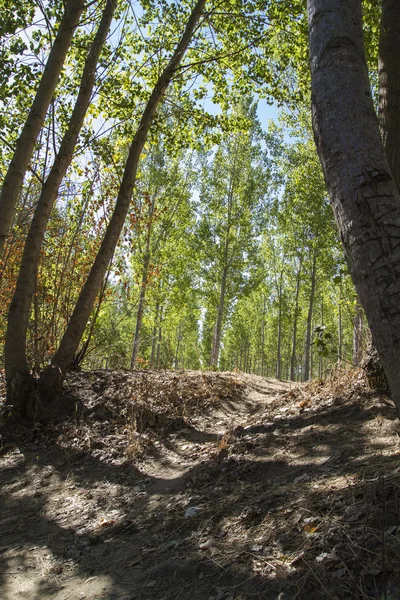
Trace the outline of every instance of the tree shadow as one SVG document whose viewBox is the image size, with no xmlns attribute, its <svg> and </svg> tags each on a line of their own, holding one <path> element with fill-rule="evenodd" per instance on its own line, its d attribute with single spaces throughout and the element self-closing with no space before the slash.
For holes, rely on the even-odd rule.
<svg viewBox="0 0 400 600">
<path fill-rule="evenodd" d="M 139 463 L 112 464 L 60 447 L 56 441 L 52 447 L 10 452 L 0 476 L 3 491 L 0 497 L 1 527 L 0 581 L 6 600 L 11 573 L 32 572 L 31 547 L 36 558 L 42 556 L 42 576 L 35 576 L 36 588 L 30 589 L 30 598 L 61 598 L 62 585 L 68 585 L 68 566 L 83 592 L 92 588 L 94 579 L 104 587 L 97 597 L 109 600 L 128 598 L 157 599 L 246 597 L 271 599 L 282 598 L 380 598 L 386 589 L 400 590 L 394 557 L 398 556 L 397 520 L 400 503 L 400 479 L 395 473 L 383 484 L 381 474 L 396 471 L 397 448 L 388 448 L 384 438 L 393 443 L 397 418 L 394 409 L 383 402 L 376 406 L 364 406 L 362 401 L 351 406 L 345 403 L 294 415 L 282 415 L 271 423 L 252 424 L 231 441 L 226 460 L 219 461 L 218 453 L 171 478 L 150 474 Z M 166 438 L 165 447 L 179 456 L 178 437 L 197 444 L 215 444 L 217 436 L 192 425 Z M 367 427 L 378 418 L 387 428 L 374 442 Z M 316 560 L 324 553 L 329 554 L 334 547 L 338 559 Z M 353 523 L 366 545 L 359 549 Z M 160 447 L 152 457 L 159 460 L 164 453 Z M 339 527 L 324 526 L 328 519 Z M 346 514 L 346 507 L 355 507 L 355 512 Z M 188 508 L 194 509 L 191 516 L 185 516 Z M 52 497 L 57 489 L 57 503 Z M 318 534 L 325 527 L 326 535 Z"/>
</svg>

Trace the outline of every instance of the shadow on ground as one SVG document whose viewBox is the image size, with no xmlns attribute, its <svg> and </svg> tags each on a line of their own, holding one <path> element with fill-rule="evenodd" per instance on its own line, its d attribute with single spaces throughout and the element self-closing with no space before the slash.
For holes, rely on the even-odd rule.
<svg viewBox="0 0 400 600">
<path fill-rule="evenodd" d="M 115 454 L 96 456 L 96 438 L 91 452 L 77 452 L 56 436 L 48 438 L 45 431 L 25 443 L 26 431 L 3 455 L 0 477 L 0 584 L 3 598 L 116 600 L 231 599 L 379 599 L 400 597 L 398 557 L 400 550 L 399 506 L 400 500 L 400 468 L 398 464 L 398 428 L 395 410 L 384 398 L 358 393 L 345 398 L 324 398 L 304 409 L 296 396 L 260 400 L 257 413 L 247 417 L 241 411 L 235 423 L 235 404 L 231 405 L 225 419 L 219 410 L 192 418 L 183 428 L 158 435 L 141 458 L 126 456 L 126 447 Z M 219 431 L 225 426 L 226 434 L 221 438 Z"/>
</svg>

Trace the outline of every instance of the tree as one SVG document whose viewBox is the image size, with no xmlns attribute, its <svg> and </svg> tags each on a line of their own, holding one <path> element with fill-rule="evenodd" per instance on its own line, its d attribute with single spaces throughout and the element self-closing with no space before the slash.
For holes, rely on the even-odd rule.
<svg viewBox="0 0 400 600">
<path fill-rule="evenodd" d="M 98 30 L 95 36 L 84 65 L 81 84 L 73 111 L 52 166 L 40 193 L 26 240 L 15 291 L 10 307 L 8 321 L 5 350 L 5 367 L 7 379 L 14 388 L 26 387 L 26 379 L 30 377 L 30 370 L 26 355 L 27 339 L 27 330 L 32 299 L 36 286 L 41 248 L 50 214 L 57 197 L 62 181 L 72 160 L 74 150 L 91 98 L 95 81 L 96 66 L 102 49 L 110 28 L 114 13 L 117 5 L 116 0 L 107 0 Z M 21 394 L 16 391 L 14 402 Z"/>
<path fill-rule="evenodd" d="M 399 306 L 400 290 L 399 266 L 400 262 L 400 196 L 384 150 L 370 88 L 363 36 L 361 4 L 360 0 L 335 0 L 328 8 L 323 0 L 308 0 L 308 8 L 313 122 L 315 139 L 329 193 L 336 217 L 350 272 L 369 323 L 374 343 L 380 356 L 397 409 L 400 411 L 400 310 Z"/>
<path fill-rule="evenodd" d="M 211 158 L 205 157 L 200 191 L 201 217 L 199 228 L 199 236 L 205 268 L 204 276 L 207 299 L 209 321 L 208 326 L 212 331 L 210 338 L 210 353 L 209 364 L 215 369 L 218 365 L 218 361 L 224 320 L 233 300 L 251 286 L 256 275 L 258 242 L 265 221 L 266 207 L 266 196 L 268 188 L 268 174 L 265 159 L 260 144 L 261 137 L 259 124 L 256 118 L 256 105 L 248 103 L 236 107 L 233 115 L 242 119 L 241 131 L 226 134 Z"/>
<path fill-rule="evenodd" d="M 74 33 L 85 6 L 84 0 L 68 0 L 65 5 L 64 13 L 33 102 L 28 116 L 18 139 L 13 156 L 4 179 L 0 196 L 0 257 L 3 253 L 4 245 L 14 216 L 15 209 L 36 141 L 43 124 L 69 48 Z"/>
</svg>

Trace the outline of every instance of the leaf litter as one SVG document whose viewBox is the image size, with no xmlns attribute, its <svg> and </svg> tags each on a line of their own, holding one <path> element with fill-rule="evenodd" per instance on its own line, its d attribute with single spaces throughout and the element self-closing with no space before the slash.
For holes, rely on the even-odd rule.
<svg viewBox="0 0 400 600">
<path fill-rule="evenodd" d="M 298 385 L 237 373 L 96 371 L 69 375 L 64 393 L 77 401 L 76 414 L 62 423 L 15 431 L 13 440 L 2 430 L 0 513 L 0 581 L 3 599 L 36 598 L 105 600 L 198 598 L 267 599 L 375 599 L 400 598 L 400 510 L 399 426 L 391 399 L 368 389 L 361 371 L 337 372 L 328 380 Z"/>
</svg>

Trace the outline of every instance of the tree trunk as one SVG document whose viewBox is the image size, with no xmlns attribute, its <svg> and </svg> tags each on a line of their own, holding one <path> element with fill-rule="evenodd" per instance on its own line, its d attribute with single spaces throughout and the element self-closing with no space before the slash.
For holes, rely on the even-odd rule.
<svg viewBox="0 0 400 600">
<path fill-rule="evenodd" d="M 363 40 L 361 4 L 360 0 L 336 0 L 327 7 L 325 0 L 308 0 L 313 123 L 316 144 L 343 243 L 350 272 L 369 324 L 374 342 L 382 362 L 397 408 L 400 413 L 400 280 L 399 276 L 400 254 L 399 234 L 400 228 L 400 196 L 384 152 L 377 119 L 372 100 Z"/>
<path fill-rule="evenodd" d="M 302 265 L 302 261 L 303 257 L 301 255 L 299 258 L 299 267 L 297 272 L 296 281 L 295 308 L 294 312 L 293 325 L 292 348 L 290 363 L 290 379 L 295 382 L 296 379 L 296 357 L 297 335 L 297 331 L 299 312 L 299 297 L 301 278 Z"/>
<path fill-rule="evenodd" d="M 154 368 L 154 366 L 156 355 L 157 333 L 158 328 L 158 324 L 160 305 L 159 301 L 157 301 L 155 309 L 155 314 L 153 331 L 152 340 L 151 354 L 150 363 L 150 368 Z"/>
<path fill-rule="evenodd" d="M 85 5 L 85 0 L 67 0 L 65 10 L 34 99 L 29 114 L 17 141 L 15 151 L 5 177 L 0 195 L 0 257 L 2 256 L 6 239 L 13 219 L 19 195 L 23 185 L 24 178 L 30 162 L 37 138 L 42 127 L 69 48 L 80 17 Z"/>
<path fill-rule="evenodd" d="M 353 327 L 353 363 L 355 366 L 359 366 L 361 362 L 362 358 L 362 330 L 363 326 L 362 313 L 362 308 L 359 300 L 357 297 L 356 304 L 355 313 Z"/>
<path fill-rule="evenodd" d="M 160 369 L 161 346 L 162 342 L 162 333 L 163 313 L 163 307 L 162 305 L 160 309 L 159 326 L 158 331 L 157 352 L 157 356 L 156 361 L 157 369 Z"/>
<path fill-rule="evenodd" d="M 147 288 L 148 280 L 148 274 L 151 256 L 150 247 L 151 240 L 152 222 L 155 208 L 156 196 L 154 196 L 153 199 L 149 204 L 148 215 L 148 225 L 146 237 L 146 242 L 143 263 L 142 277 L 139 300 L 136 323 L 131 361 L 131 369 L 132 371 L 135 367 L 140 347 L 141 333 Z"/>
<path fill-rule="evenodd" d="M 261 346 L 261 376 L 264 376 L 265 350 L 265 328 L 266 306 L 266 298 L 264 294 L 263 299 L 263 303 L 262 324 Z"/>
<path fill-rule="evenodd" d="M 337 354 L 339 368 L 340 367 L 342 362 L 343 356 L 343 339 L 342 318 L 342 314 L 341 305 L 339 302 L 338 315 L 338 356 Z"/>
<path fill-rule="evenodd" d="M 45 372 L 43 379 L 44 386 L 54 389 L 61 381 L 75 354 L 106 270 L 112 258 L 129 209 L 131 199 L 136 180 L 136 175 L 139 161 L 149 130 L 153 123 L 157 109 L 185 53 L 202 13 L 206 0 L 197 0 L 188 21 L 184 32 L 169 63 L 160 76 L 153 90 L 146 106 L 135 136 L 130 148 L 114 211 L 105 233 L 102 243 L 86 282 L 82 289 L 69 323 L 56 353 L 49 368 Z"/>
<path fill-rule="evenodd" d="M 323 356 L 320 352 L 319 355 L 319 360 L 318 375 L 319 379 L 323 379 Z M 323 298 L 321 298 L 321 326 L 325 325 L 324 324 L 324 309 Z"/>
<path fill-rule="evenodd" d="M 177 342 L 175 354 L 174 363 L 174 369 L 177 370 L 179 365 L 179 356 L 180 346 L 182 339 L 181 328 L 181 324 L 179 324 L 177 335 Z"/>
<path fill-rule="evenodd" d="M 225 299 L 227 279 L 228 272 L 228 268 L 225 266 L 223 270 L 221 284 L 220 288 L 219 303 L 216 322 L 214 329 L 212 349 L 210 363 L 210 367 L 217 368 L 218 364 L 220 344 L 221 342 L 221 337 L 222 325 L 224 313 Z"/>
<path fill-rule="evenodd" d="M 379 48 L 379 122 L 383 144 L 390 167 L 399 192 L 400 190 L 400 72 L 398 66 L 400 51 L 400 3 L 396 0 L 384 0 L 382 7 L 381 30 Z"/>
<path fill-rule="evenodd" d="M 130 368 L 132 371 L 135 367 L 139 351 L 144 310 L 148 278 L 148 272 L 150 260 L 149 246 L 147 243 L 143 266 L 142 277 L 138 306 L 134 339 Z"/>
<path fill-rule="evenodd" d="M 306 333 L 305 347 L 304 352 L 304 364 L 303 381 L 306 381 L 310 379 L 310 360 L 311 342 L 312 320 L 313 315 L 314 301 L 316 282 L 316 265 L 317 253 L 315 249 L 313 252 L 312 266 L 311 277 L 311 283 L 309 305 L 307 320 Z"/>
<path fill-rule="evenodd" d="M 49 217 L 63 179 L 72 160 L 73 152 L 88 108 L 91 100 L 95 79 L 96 66 L 102 49 L 110 28 L 116 5 L 116 0 L 108 0 L 97 32 L 92 44 L 85 63 L 80 88 L 72 114 L 66 131 L 61 142 L 60 147 L 39 198 L 26 240 L 15 291 L 9 310 L 5 349 L 5 362 L 6 378 L 9 382 L 14 376 L 16 372 L 23 373 L 28 377 L 30 372 L 26 354 L 26 339 L 32 298 L 36 285 L 41 249 Z M 17 399 L 12 397 L 11 402 L 15 407 Z"/>
<path fill-rule="evenodd" d="M 282 367 L 281 366 L 282 360 L 281 356 L 282 336 L 282 298 L 283 276 L 283 271 L 281 271 L 280 276 L 280 280 L 278 290 L 278 303 L 279 301 L 278 310 L 278 320 L 277 343 L 277 347 L 276 378 L 280 380 L 281 378 Z"/>
</svg>

